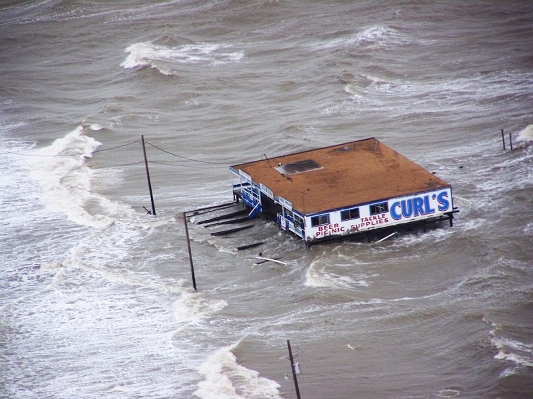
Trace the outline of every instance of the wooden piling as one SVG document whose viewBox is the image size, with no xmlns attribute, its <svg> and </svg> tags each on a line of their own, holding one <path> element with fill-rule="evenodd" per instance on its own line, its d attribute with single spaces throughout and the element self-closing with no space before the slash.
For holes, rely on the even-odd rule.
<svg viewBox="0 0 533 399">
<path fill-rule="evenodd" d="M 238 210 L 240 211 L 232 212 L 233 213 L 218 216 L 208 219 L 200 221 L 197 222 L 198 225 L 210 223 L 222 220 L 231 219 L 237 216 L 240 216 L 248 213 L 247 210 Z"/>
<path fill-rule="evenodd" d="M 239 218 L 222 221 L 217 222 L 208 224 L 204 224 L 203 227 L 210 227 L 224 225 L 235 224 L 247 222 L 250 220 L 248 217 L 242 217 L 244 218 Z"/>
<path fill-rule="evenodd" d="M 252 225 L 247 225 L 249 226 L 244 226 L 226 230 L 215 232 L 211 233 L 211 236 L 221 236 L 230 234 L 255 227 Z"/>
<path fill-rule="evenodd" d="M 197 290 L 193 263 L 190 243 L 190 239 L 188 230 L 187 217 L 186 212 L 183 212 L 183 217 L 185 229 L 187 243 L 188 253 L 190 264 L 192 280 L 194 290 Z"/>
<path fill-rule="evenodd" d="M 296 392 L 297 399 L 301 399 L 299 388 L 297 380 L 294 361 L 291 348 L 290 342 L 291 341 L 287 340 L 287 344 L 289 353 L 289 358 L 291 365 L 292 374 Z"/>
<path fill-rule="evenodd" d="M 149 171 L 147 158 L 145 144 L 144 137 L 145 136 L 141 135 L 141 139 L 143 150 L 144 159 L 145 165 L 148 184 L 149 192 L 151 200 L 152 213 L 155 217 L 156 213 L 155 206 L 151 184 Z"/>
<path fill-rule="evenodd" d="M 509 133 L 510 146 L 510 150 L 513 150 L 512 133 Z"/>
<path fill-rule="evenodd" d="M 264 244 L 264 242 L 258 242 L 250 244 L 249 244 L 237 247 L 235 249 L 238 251 L 254 248 Z"/>
<path fill-rule="evenodd" d="M 194 210 L 188 211 L 185 213 L 192 215 L 198 215 L 214 211 L 221 209 L 230 207 L 235 205 L 235 202 L 229 202 L 231 203 L 226 203 L 217 205 L 200 208 Z"/>
<path fill-rule="evenodd" d="M 505 138 L 504 133 L 504 129 L 501 129 L 502 140 L 503 146 L 503 150 L 506 150 Z"/>
</svg>

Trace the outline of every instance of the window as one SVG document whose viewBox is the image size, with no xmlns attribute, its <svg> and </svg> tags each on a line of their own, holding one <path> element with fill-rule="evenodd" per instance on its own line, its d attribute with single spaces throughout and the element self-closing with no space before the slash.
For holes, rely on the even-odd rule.
<svg viewBox="0 0 533 399">
<path fill-rule="evenodd" d="M 342 211 L 341 212 L 341 221 L 344 221 L 352 219 L 357 219 L 360 217 L 359 212 L 359 208 L 352 208 L 354 209 L 350 209 Z"/>
<path fill-rule="evenodd" d="M 388 203 L 386 202 L 382 202 L 384 203 L 373 204 L 375 205 L 370 205 L 370 215 L 374 215 L 383 213 L 388 212 Z"/>
<path fill-rule="evenodd" d="M 290 210 L 284 209 L 284 217 L 291 221 L 295 220 L 294 219 L 294 216 L 292 211 Z"/>
<path fill-rule="evenodd" d="M 320 225 L 329 224 L 330 222 L 329 214 L 324 214 L 326 215 L 322 215 L 311 217 L 311 223 L 312 227 L 315 227 Z"/>
<path fill-rule="evenodd" d="M 303 226 L 304 221 L 302 217 L 302 216 L 298 215 L 300 214 L 294 213 L 294 222 L 299 224 Z"/>
</svg>

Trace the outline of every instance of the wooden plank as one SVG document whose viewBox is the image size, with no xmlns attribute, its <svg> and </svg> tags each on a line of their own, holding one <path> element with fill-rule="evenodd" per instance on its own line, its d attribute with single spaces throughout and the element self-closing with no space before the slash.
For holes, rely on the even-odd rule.
<svg viewBox="0 0 533 399">
<path fill-rule="evenodd" d="M 247 225 L 249 226 L 244 226 L 226 230 L 215 232 L 211 233 L 211 236 L 221 236 L 226 235 L 244 230 L 248 229 L 253 227 L 253 225 Z"/>
<path fill-rule="evenodd" d="M 207 207 L 199 208 L 194 210 L 186 211 L 185 214 L 190 215 L 198 215 L 204 213 L 212 212 L 221 209 L 227 208 L 236 205 L 236 202 L 229 202 L 231 203 L 226 203 Z"/>
<path fill-rule="evenodd" d="M 251 220 L 247 217 L 243 217 L 245 218 L 241 218 L 223 221 L 205 225 L 202 227 L 209 227 L 221 225 L 232 224 L 241 223 Z"/>
<path fill-rule="evenodd" d="M 381 239 L 375 242 L 375 244 L 379 243 L 395 235 L 396 234 L 398 233 L 396 232 L 394 232 Z"/>
<path fill-rule="evenodd" d="M 230 219 L 236 216 L 240 216 L 244 214 L 248 214 L 248 211 L 245 209 L 228 214 L 222 215 L 208 219 L 197 222 L 199 225 L 218 221 L 223 220 Z"/>
<path fill-rule="evenodd" d="M 288 263 L 274 259 L 269 258 L 260 256 L 257 256 L 254 258 L 266 261 L 268 261 L 284 265 L 287 265 Z"/>
<path fill-rule="evenodd" d="M 256 243 L 250 244 L 242 246 L 236 247 L 236 249 L 237 251 L 254 248 L 259 246 L 265 243 L 263 242 L 258 242 Z"/>
</svg>

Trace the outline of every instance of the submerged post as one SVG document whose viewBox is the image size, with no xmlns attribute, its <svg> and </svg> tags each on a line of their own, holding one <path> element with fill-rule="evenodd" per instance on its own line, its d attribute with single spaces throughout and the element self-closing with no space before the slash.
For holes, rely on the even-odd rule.
<svg viewBox="0 0 533 399">
<path fill-rule="evenodd" d="M 197 290 L 195 276 L 191 250 L 190 241 L 187 222 L 187 217 L 186 212 L 183 212 L 183 217 L 185 229 L 187 244 L 188 249 L 188 253 L 190 264 L 192 280 L 194 290 Z"/>
<path fill-rule="evenodd" d="M 287 344 L 289 353 L 289 359 L 291 363 L 291 368 L 295 387 L 297 399 L 301 399 L 297 380 L 295 366 L 291 348 L 290 342 L 291 341 L 287 340 Z"/>
<path fill-rule="evenodd" d="M 503 146 L 503 150 L 506 150 L 505 139 L 504 133 L 504 129 L 501 129 L 502 140 Z"/>
<path fill-rule="evenodd" d="M 396 233 L 397 235 L 397 231 L 396 231 L 392 233 L 375 242 L 375 244 L 379 243 L 395 235 Z M 424 224 L 424 228 L 425 230 L 425 226 Z"/>
<path fill-rule="evenodd" d="M 150 178 L 148 164 L 146 153 L 145 144 L 143 135 L 141 135 L 141 139 L 143 150 L 144 159 L 145 165 L 148 184 L 149 192 L 151 200 L 152 213 L 155 217 L 156 213 L 154 201 L 153 195 Z"/>
</svg>

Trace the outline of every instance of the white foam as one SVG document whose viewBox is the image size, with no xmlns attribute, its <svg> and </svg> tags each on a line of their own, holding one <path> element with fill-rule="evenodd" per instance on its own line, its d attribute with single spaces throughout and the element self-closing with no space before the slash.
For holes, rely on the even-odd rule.
<svg viewBox="0 0 533 399">
<path fill-rule="evenodd" d="M 112 201 L 105 197 L 91 191 L 92 182 L 95 172 L 85 164 L 86 160 L 91 157 L 93 152 L 101 143 L 86 135 L 82 126 L 78 126 L 75 130 L 63 137 L 54 141 L 51 145 L 34 151 L 29 163 L 33 170 L 31 176 L 42 185 L 43 191 L 42 200 L 46 207 L 57 212 L 62 212 L 67 215 L 68 219 L 78 224 L 93 227 L 102 227 L 111 224 L 115 217 L 121 217 L 133 213 L 133 209 L 126 205 Z M 88 208 L 90 204 L 95 210 L 90 212 Z"/>
<path fill-rule="evenodd" d="M 336 288 L 349 289 L 355 287 L 368 287 L 370 284 L 366 280 L 364 275 L 358 275 L 355 279 L 347 275 L 340 275 L 326 270 L 326 266 L 319 260 L 314 260 L 306 271 L 306 279 L 304 285 L 309 287 L 324 288 Z"/>
<path fill-rule="evenodd" d="M 184 290 L 184 280 L 164 279 L 155 274 L 147 272 L 138 258 L 142 255 L 137 253 L 140 243 L 148 237 L 153 230 L 142 223 L 127 223 L 119 221 L 112 223 L 104 228 L 95 229 L 72 247 L 68 255 L 61 263 L 47 263 L 40 266 L 46 270 L 52 270 L 56 268 L 75 269 L 82 269 L 98 275 L 106 281 L 123 285 L 146 288 L 152 291 L 167 294 L 181 294 Z M 152 265 L 160 261 L 165 262 L 165 255 L 161 261 L 160 256 L 150 256 L 146 261 Z M 56 282 L 63 283 L 63 279 Z"/>
<path fill-rule="evenodd" d="M 154 45 L 150 42 L 145 42 L 143 43 L 137 43 L 129 46 L 125 51 L 129 54 L 121 66 L 125 68 L 135 68 L 147 66 L 156 67 L 151 64 L 151 60 L 165 58 L 169 58 L 170 56 L 169 51 Z"/>
<path fill-rule="evenodd" d="M 44 262 L 40 265 L 41 269 L 49 271 L 55 271 L 59 270 L 63 268 L 63 266 L 61 263 L 57 262 Z"/>
<path fill-rule="evenodd" d="M 90 127 L 91 130 L 95 131 L 99 131 L 103 129 L 103 127 L 101 125 L 97 124 L 91 124 Z"/>
<path fill-rule="evenodd" d="M 363 77 L 372 83 L 392 83 L 391 81 L 386 79 L 371 75 L 367 74 L 362 74 Z"/>
<path fill-rule="evenodd" d="M 493 345 L 500 351 L 493 357 L 496 359 L 510 361 L 522 366 L 533 367 L 533 359 L 528 358 L 526 354 L 533 355 L 533 345 L 529 345 L 509 338 L 499 337 L 493 335 L 492 340 Z M 521 354 L 515 353 L 520 352 Z"/>
<path fill-rule="evenodd" d="M 529 141 L 533 141 L 533 124 L 530 124 L 518 133 L 517 141 L 527 142 Z"/>
<path fill-rule="evenodd" d="M 502 336 L 502 327 L 497 323 L 484 316 L 483 321 L 490 324 L 493 328 L 489 334 L 492 345 L 499 351 L 494 357 L 495 359 L 508 361 L 520 366 L 533 367 L 533 344 L 528 344 L 506 337 Z"/>
<path fill-rule="evenodd" d="M 214 65 L 218 65 L 240 61 L 244 56 L 243 51 L 228 51 L 229 46 L 218 44 L 206 43 L 187 45 L 172 47 L 158 45 L 148 41 L 130 45 L 125 51 L 129 54 L 126 59 L 122 62 L 121 67 L 128 68 L 151 67 L 166 75 L 172 74 L 172 70 L 159 64 L 162 62 L 167 62 L 171 65 L 177 63 L 184 63 L 193 64 L 202 63 Z"/>
<path fill-rule="evenodd" d="M 373 26 L 368 28 L 367 28 L 353 36 L 350 40 L 350 42 L 359 45 L 367 45 L 368 48 L 381 47 L 391 45 L 400 44 L 404 41 L 401 37 L 400 33 L 396 30 L 392 28 L 385 26 Z"/>
<path fill-rule="evenodd" d="M 505 360 L 513 362 L 519 365 L 521 365 L 529 367 L 533 367 L 533 362 L 529 360 L 524 357 L 514 353 L 509 353 L 505 350 L 501 349 L 494 357 L 496 359 L 501 360 Z"/>
<path fill-rule="evenodd" d="M 238 364 L 235 355 L 231 352 L 239 343 L 219 349 L 211 354 L 203 364 L 199 367 L 199 372 L 205 376 L 205 380 L 199 383 L 199 388 L 193 393 L 197 396 L 203 399 L 237 399 L 250 398 L 281 399 L 278 390 L 280 385 L 274 381 L 259 376 L 259 372 L 248 369 Z"/>
<path fill-rule="evenodd" d="M 174 302 L 174 314 L 177 321 L 182 322 L 194 322 L 212 315 L 218 312 L 227 306 L 227 302 L 223 300 L 206 300 L 201 293 L 183 292 L 179 299 Z"/>
<path fill-rule="evenodd" d="M 350 37 L 337 38 L 314 47 L 319 49 L 324 48 L 336 48 L 350 46 L 366 46 L 366 48 L 375 48 L 401 44 L 408 41 L 395 29 L 385 26 L 378 25 L 365 28 L 359 31 Z"/>
</svg>

